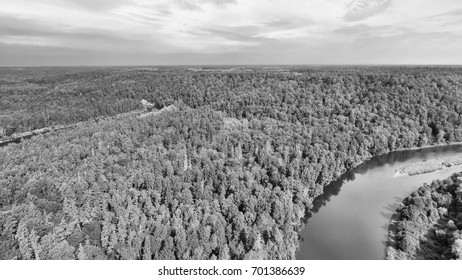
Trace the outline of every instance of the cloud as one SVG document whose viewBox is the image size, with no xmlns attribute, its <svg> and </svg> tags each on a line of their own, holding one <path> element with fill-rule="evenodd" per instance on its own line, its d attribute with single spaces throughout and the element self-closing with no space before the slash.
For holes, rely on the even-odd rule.
<svg viewBox="0 0 462 280">
<path fill-rule="evenodd" d="M 219 7 L 222 7 L 228 4 L 231 4 L 236 3 L 236 0 L 170 0 L 172 1 L 177 5 L 182 8 L 191 10 L 200 9 L 201 6 L 205 4 L 212 4 Z"/>
<path fill-rule="evenodd" d="M 391 37 L 399 35 L 404 35 L 409 33 L 413 33 L 412 29 L 407 28 L 403 26 L 396 26 L 392 25 L 384 26 L 372 26 L 364 24 L 355 24 L 357 25 L 346 26 L 333 30 L 333 33 L 339 36 L 349 37 L 353 39 L 359 37 Z"/>
<path fill-rule="evenodd" d="M 61 3 L 65 2 L 64 3 L 69 5 L 72 7 L 74 7 L 86 9 L 92 11 L 105 11 L 109 10 L 114 9 L 125 4 L 129 4 L 133 1 L 129 0 L 57 0 Z"/>
<path fill-rule="evenodd" d="M 391 3 L 391 0 L 354 0 L 348 4 L 347 7 L 348 8 L 343 18 L 346 21 L 351 22 L 356 21 L 360 21 L 379 13 L 383 11 L 389 7 Z"/>
<path fill-rule="evenodd" d="M 4 44 L 13 45 L 55 47 L 78 50 L 95 50 L 140 48 L 147 43 L 142 36 L 122 34 L 116 31 L 101 30 L 97 28 L 82 28 L 67 26 L 62 26 L 58 27 L 42 21 L 10 17 L 0 17 L 0 42 Z"/>
<path fill-rule="evenodd" d="M 184 10 L 200 10 L 206 5 L 214 5 L 212 6 L 223 8 L 230 4 L 234 4 L 237 3 L 237 0 L 159 0 L 155 1 L 147 0 L 132 0 L 132 4 L 143 6 L 149 6 L 164 7 L 168 9 L 177 8 Z M 86 1 L 92 1 L 88 0 Z M 111 1 L 107 0 L 105 1 Z"/>
<path fill-rule="evenodd" d="M 221 38 L 225 38 L 233 41 L 245 43 L 255 44 L 257 40 L 254 39 L 253 34 L 256 27 L 248 26 L 241 27 L 228 27 L 230 28 L 217 27 L 203 28 L 195 33 L 200 36 L 212 37 Z"/>
<path fill-rule="evenodd" d="M 305 27 L 315 23 L 316 22 L 311 19 L 307 18 L 308 19 L 292 18 L 286 18 L 282 19 L 279 19 L 270 21 L 265 23 L 265 26 L 268 28 L 284 29 L 288 28 L 301 27 L 299 26 Z"/>
<path fill-rule="evenodd" d="M 39 1 L 27 0 L 0 0 L 0 65 L 17 62 L 35 64 L 50 62 L 68 64 L 94 63 L 134 64 L 245 63 L 351 63 L 402 62 L 451 61 L 462 63 L 462 54 L 456 50 L 456 45 L 462 43 L 462 2 L 458 0 L 410 0 L 402 1 L 380 0 L 251 0 L 43 0 Z"/>
<path fill-rule="evenodd" d="M 305 37 L 312 36 L 311 33 L 302 28 L 298 28 L 300 29 L 289 29 L 279 30 L 261 33 L 254 36 L 254 38 L 259 38 L 278 39 L 286 39 L 301 38 Z"/>
<path fill-rule="evenodd" d="M 428 16 L 421 18 L 422 21 L 431 22 L 433 22 L 433 24 L 446 25 L 446 26 L 452 24 L 458 24 L 462 23 L 462 9 L 456 9 L 458 10 L 454 10 L 447 12 L 437 14 Z"/>
<path fill-rule="evenodd" d="M 10 16 L 2 16 L 0 19 L 0 36 L 13 35 L 20 36 L 43 35 L 51 35 L 56 34 L 55 30 L 54 30 L 53 26 L 49 26 L 39 21 L 34 20 L 26 19 Z"/>
</svg>

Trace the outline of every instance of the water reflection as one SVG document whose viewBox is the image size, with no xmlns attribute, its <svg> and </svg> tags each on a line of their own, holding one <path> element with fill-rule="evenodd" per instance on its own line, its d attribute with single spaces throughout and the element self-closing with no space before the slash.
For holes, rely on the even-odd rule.
<svg viewBox="0 0 462 280">
<path fill-rule="evenodd" d="M 384 259 L 389 222 L 397 206 L 401 203 L 402 199 L 424 183 L 437 179 L 443 179 L 460 170 L 462 166 L 452 168 L 432 173 L 415 176 L 407 176 L 393 177 L 395 170 L 406 164 L 437 158 L 449 158 L 462 153 L 462 145 L 451 145 L 415 150 L 399 151 L 372 158 L 352 170 L 345 173 L 335 181 L 324 188 L 324 194 L 316 198 L 313 202 L 313 208 L 306 214 L 305 219 L 307 225 L 301 233 L 301 243 L 296 259 Z"/>
<path fill-rule="evenodd" d="M 323 194 L 317 197 L 313 202 L 313 208 L 306 212 L 305 219 L 305 223 L 311 218 L 313 214 L 317 213 L 321 207 L 325 206 L 330 200 L 332 196 L 337 196 L 340 192 L 342 185 L 347 182 L 355 180 L 355 172 L 351 170 L 341 175 L 338 179 L 326 186 L 323 190 Z"/>
<path fill-rule="evenodd" d="M 341 175 L 337 180 L 324 187 L 323 191 L 323 195 L 317 197 L 313 202 L 313 208 L 307 213 L 306 220 L 308 220 L 313 214 L 318 212 L 321 207 L 327 204 L 332 196 L 337 196 L 340 192 L 342 185 L 347 182 L 355 180 L 355 174 L 365 175 L 370 170 L 382 166 L 406 162 L 410 159 L 420 156 L 424 156 L 433 153 L 458 152 L 462 152 L 462 144 L 458 145 L 442 146 L 412 150 L 397 151 L 375 157 L 371 159 L 367 160 L 363 163 Z M 398 205 L 402 199 L 397 197 L 399 201 Z"/>
</svg>

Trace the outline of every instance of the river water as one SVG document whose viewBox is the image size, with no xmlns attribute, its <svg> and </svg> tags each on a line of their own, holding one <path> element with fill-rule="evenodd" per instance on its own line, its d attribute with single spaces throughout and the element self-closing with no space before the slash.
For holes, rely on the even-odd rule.
<svg viewBox="0 0 462 280">
<path fill-rule="evenodd" d="M 395 177 L 395 171 L 399 168 L 409 164 L 434 159 L 447 159 L 462 155 L 462 145 L 454 145 L 452 146 L 436 147 L 417 150 L 399 151 L 376 157 L 363 163 L 356 168 L 344 174 L 336 181 L 325 187 L 324 194 L 314 201 L 314 207 L 308 217 L 307 225 L 301 234 L 302 240 L 297 255 L 297 259 L 313 259 L 324 260 L 335 259 L 339 260 L 352 259 L 384 259 L 388 228 L 391 216 L 401 201 L 413 191 L 425 183 L 438 179 L 445 179 L 454 173 L 462 171 L 462 165 L 453 167 L 430 173 L 413 176 L 403 175 Z"/>
</svg>

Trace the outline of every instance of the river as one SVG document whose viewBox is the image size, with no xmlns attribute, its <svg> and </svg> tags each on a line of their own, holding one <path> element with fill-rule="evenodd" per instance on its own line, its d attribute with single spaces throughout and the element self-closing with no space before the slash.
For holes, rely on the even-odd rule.
<svg viewBox="0 0 462 280">
<path fill-rule="evenodd" d="M 425 183 L 429 183 L 433 180 L 447 178 L 453 173 L 462 171 L 462 165 L 452 167 L 430 173 L 413 176 L 403 175 L 395 177 L 395 171 L 399 168 L 409 164 L 434 159 L 446 159 L 462 155 L 462 144 L 413 150 L 399 151 L 376 157 L 343 174 L 338 180 L 325 187 L 324 194 L 316 199 L 312 210 L 307 217 L 307 225 L 301 233 L 302 239 L 296 258 L 301 259 L 327 260 L 332 259 L 342 260 L 353 259 L 384 259 L 388 228 L 391 216 L 401 201 L 413 191 Z"/>
</svg>

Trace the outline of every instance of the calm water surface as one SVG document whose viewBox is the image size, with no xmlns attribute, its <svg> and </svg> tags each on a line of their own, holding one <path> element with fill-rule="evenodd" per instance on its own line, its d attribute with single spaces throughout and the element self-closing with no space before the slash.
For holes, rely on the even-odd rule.
<svg viewBox="0 0 462 280">
<path fill-rule="evenodd" d="M 424 183 L 429 183 L 433 180 L 447 178 L 453 173 L 462 171 L 462 166 L 453 167 L 431 173 L 414 176 L 395 176 L 395 170 L 407 164 L 433 159 L 445 159 L 462 155 L 462 145 L 438 147 L 419 150 L 395 152 L 382 156 L 376 157 L 364 163 L 353 170 L 346 173 L 338 180 L 325 188 L 325 193 L 314 201 L 315 206 L 308 218 L 307 227 L 301 232 L 302 240 L 296 259 L 384 259 L 388 227 L 391 216 L 401 201 Z"/>
</svg>

